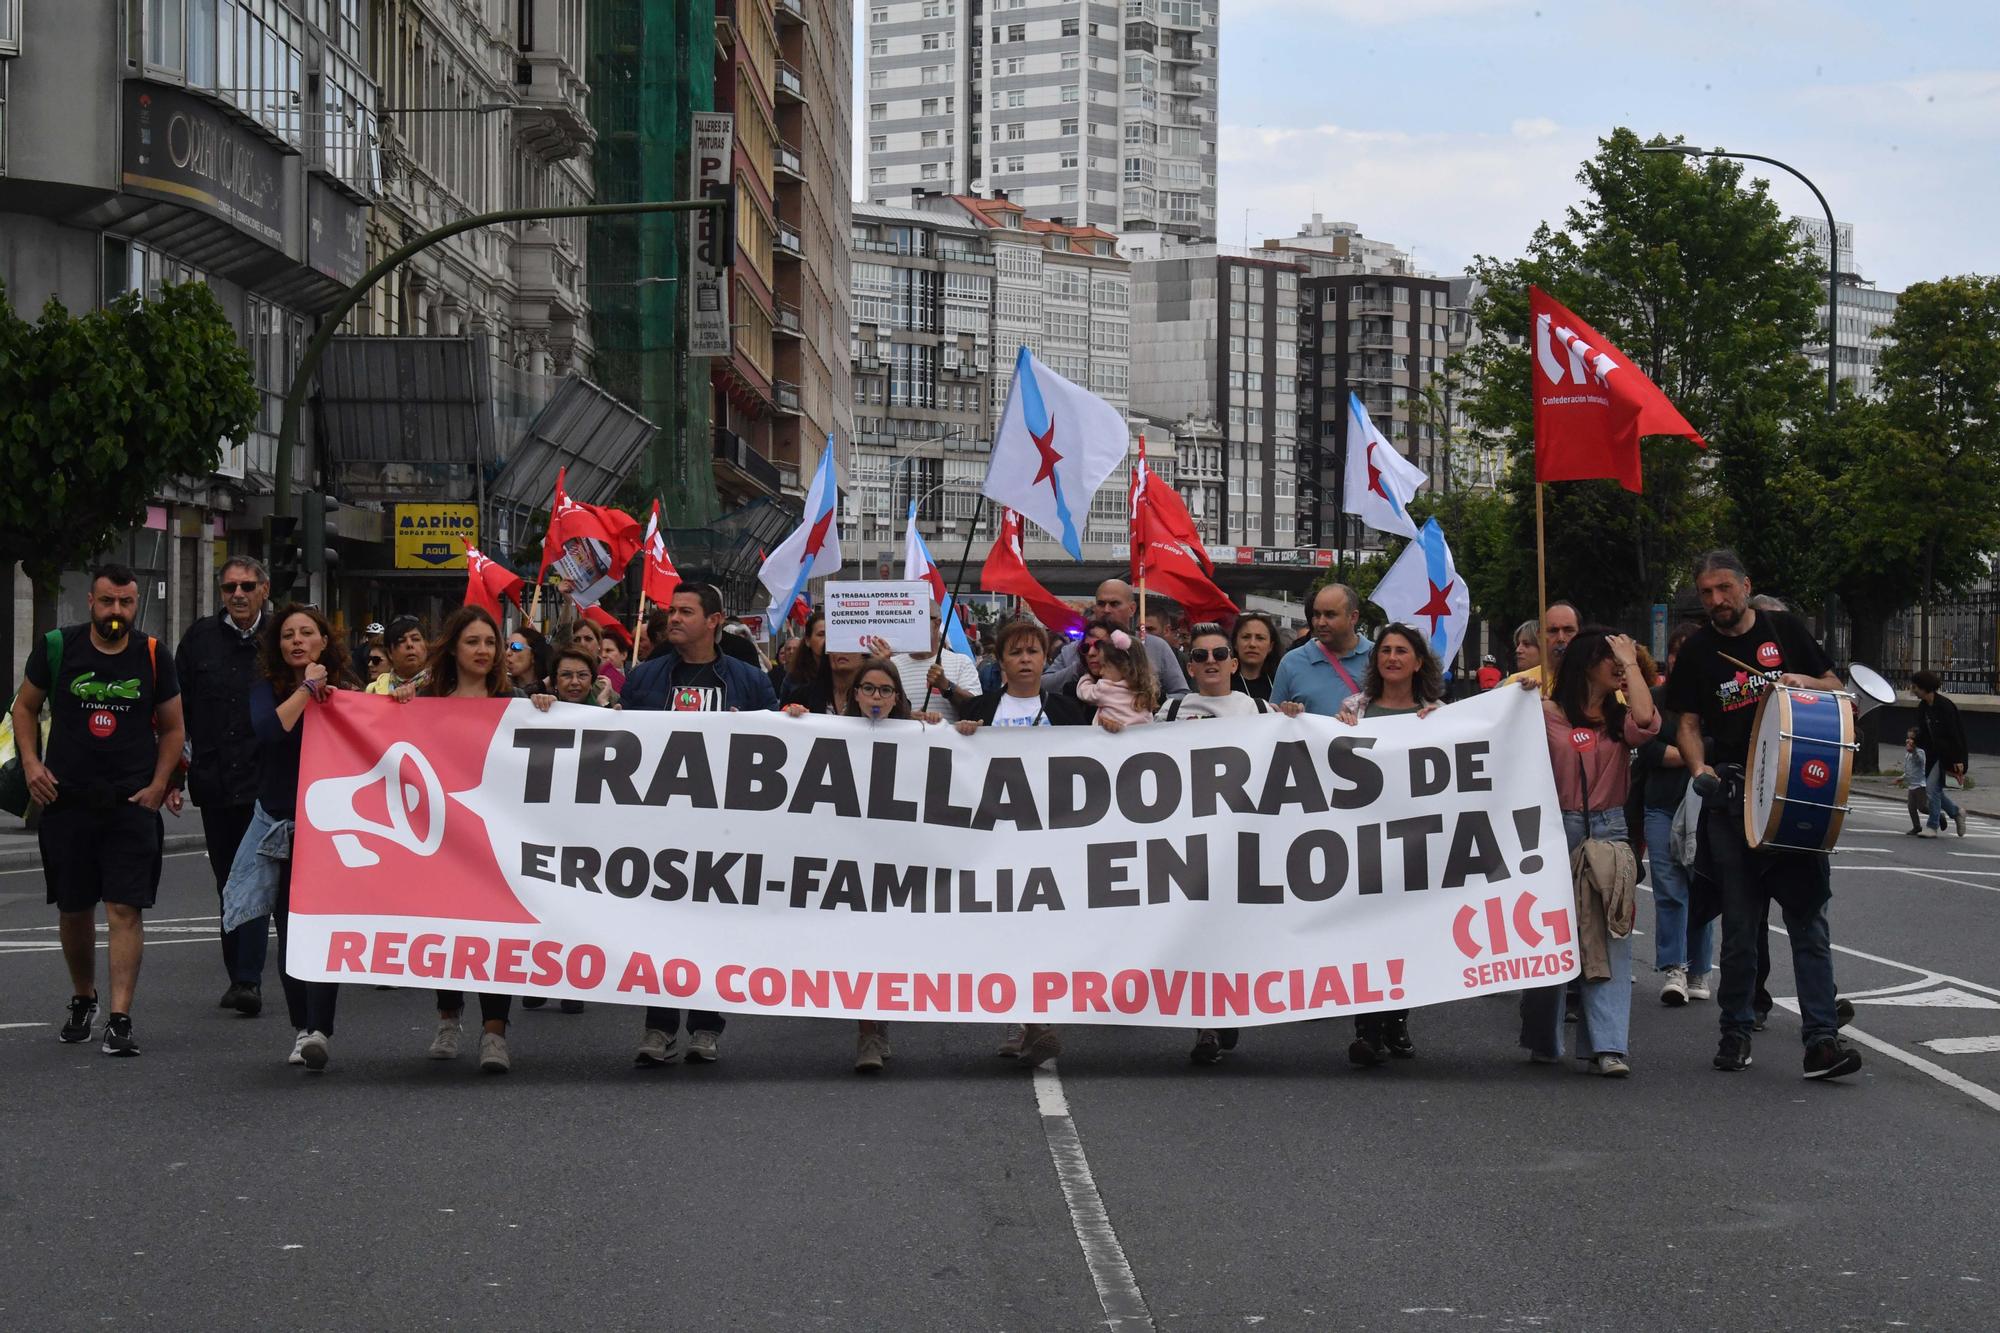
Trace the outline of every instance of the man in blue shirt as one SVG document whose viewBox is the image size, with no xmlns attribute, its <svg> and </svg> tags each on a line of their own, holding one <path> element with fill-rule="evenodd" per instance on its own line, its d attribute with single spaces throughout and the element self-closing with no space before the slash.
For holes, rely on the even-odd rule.
<svg viewBox="0 0 2000 1333">
<path fill-rule="evenodd" d="M 1274 678 L 1271 699 L 1273 703 L 1298 702 L 1310 713 L 1334 717 L 1347 697 L 1361 692 L 1374 644 L 1359 633 L 1360 607 L 1355 591 L 1343 583 L 1328 583 L 1315 592 L 1310 605 L 1311 641 L 1284 655 Z"/>
</svg>

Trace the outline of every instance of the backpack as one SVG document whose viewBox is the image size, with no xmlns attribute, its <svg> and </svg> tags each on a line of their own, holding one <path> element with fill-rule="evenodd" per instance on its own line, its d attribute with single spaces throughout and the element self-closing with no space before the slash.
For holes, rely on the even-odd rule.
<svg viewBox="0 0 2000 1333">
<path fill-rule="evenodd" d="M 1180 714 L 1183 701 L 1187 696 L 1178 696 L 1170 701 L 1165 720 L 1170 722 L 1178 719 Z M 1264 714 L 1273 711 L 1267 701 L 1253 698 L 1257 713 Z"/>
<path fill-rule="evenodd" d="M 5 719 L 0 721 L 0 810 L 18 817 L 25 817 L 32 802 L 13 730 L 13 707 L 11 702 Z M 44 639 L 44 648 L 48 663 L 51 695 L 59 677 L 66 644 L 63 629 L 49 630 Z M 45 754 L 50 725 L 50 712 L 46 699 L 40 721 L 39 754 Z M 157 639 L 146 635 L 149 660 L 157 688 Z"/>
</svg>

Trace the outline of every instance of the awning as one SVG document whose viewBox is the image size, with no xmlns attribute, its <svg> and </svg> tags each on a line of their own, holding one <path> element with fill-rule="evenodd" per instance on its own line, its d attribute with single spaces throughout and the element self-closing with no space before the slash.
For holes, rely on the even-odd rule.
<svg viewBox="0 0 2000 1333">
<path fill-rule="evenodd" d="M 574 375 L 560 379 L 550 400 L 506 453 L 499 473 L 488 486 L 489 499 L 496 504 L 525 509 L 547 509 L 558 469 L 566 468 L 565 493 L 587 504 L 609 504 L 635 467 L 657 428 L 593 382 Z"/>
<path fill-rule="evenodd" d="M 491 386 L 484 351 L 475 337 L 343 336 L 332 340 L 320 367 L 321 439 L 325 460 L 329 465 L 479 465 L 495 458 Z"/>
</svg>

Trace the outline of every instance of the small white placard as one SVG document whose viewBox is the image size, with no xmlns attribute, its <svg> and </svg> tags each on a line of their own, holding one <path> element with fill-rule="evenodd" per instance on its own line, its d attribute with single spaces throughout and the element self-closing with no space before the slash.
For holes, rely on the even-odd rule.
<svg viewBox="0 0 2000 1333">
<path fill-rule="evenodd" d="M 827 583 L 822 604 L 826 616 L 827 650 L 831 652 L 868 652 L 863 639 L 881 638 L 896 652 L 928 652 L 931 646 L 930 613 L 933 598 L 929 584 L 920 580 Z"/>
</svg>

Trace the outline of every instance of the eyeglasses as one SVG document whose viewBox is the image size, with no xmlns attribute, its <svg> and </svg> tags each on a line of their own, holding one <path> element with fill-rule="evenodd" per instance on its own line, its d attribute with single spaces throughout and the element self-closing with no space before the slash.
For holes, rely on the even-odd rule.
<svg viewBox="0 0 2000 1333">
<path fill-rule="evenodd" d="M 1212 660 L 1218 663 L 1226 662 L 1232 659 L 1233 653 L 1229 647 L 1218 647 L 1211 649 L 1193 649 L 1188 652 L 1188 661 L 1196 664 L 1208 662 Z"/>
<path fill-rule="evenodd" d="M 221 591 L 226 594 L 253 592 L 261 585 L 254 581 L 233 581 L 220 583 Z"/>
<path fill-rule="evenodd" d="M 371 668 L 387 665 L 387 659 L 379 654 L 370 654 L 367 659 L 367 665 Z"/>
<path fill-rule="evenodd" d="M 855 688 L 857 693 L 878 698 L 892 698 L 896 695 L 897 691 L 895 686 L 876 683 L 860 683 Z"/>
</svg>

